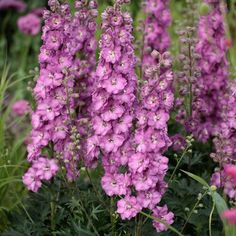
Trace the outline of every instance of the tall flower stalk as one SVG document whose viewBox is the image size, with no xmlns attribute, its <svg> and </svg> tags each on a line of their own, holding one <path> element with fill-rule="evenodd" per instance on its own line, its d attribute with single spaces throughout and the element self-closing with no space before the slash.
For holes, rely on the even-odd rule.
<svg viewBox="0 0 236 236">
<path fill-rule="evenodd" d="M 235 180 L 229 177 L 227 173 L 230 172 L 230 166 L 235 165 L 236 161 L 236 111 L 235 107 L 236 101 L 236 82 L 230 82 L 228 88 L 226 95 L 225 93 L 224 99 L 221 104 L 222 106 L 222 111 L 221 115 L 222 119 L 221 123 L 219 124 L 217 136 L 215 137 L 213 141 L 215 148 L 215 152 L 211 154 L 211 156 L 215 162 L 219 164 L 219 167 L 216 169 L 214 174 L 212 175 L 211 182 L 218 187 L 224 189 L 224 193 L 228 195 L 232 199 L 236 200 L 236 187 Z M 233 169 L 232 173 L 235 171 Z"/>
<path fill-rule="evenodd" d="M 95 56 L 90 56 L 95 54 L 96 47 L 94 41 L 94 34 L 96 27 L 87 28 L 88 24 L 96 25 L 95 20 L 96 3 L 90 0 L 90 6 L 81 1 L 75 1 L 76 12 L 74 18 L 71 14 L 70 9 L 68 4 L 61 4 L 56 0 L 49 0 L 50 11 L 44 11 L 44 23 L 42 39 L 43 44 L 40 50 L 39 60 L 40 64 L 40 71 L 38 80 L 34 89 L 34 94 L 36 101 L 36 109 L 32 116 L 32 124 L 31 141 L 27 148 L 28 150 L 28 159 L 32 166 L 22 179 L 30 190 L 37 191 L 43 180 L 48 180 L 54 176 L 60 167 L 65 167 L 68 180 L 75 180 L 79 175 L 78 165 L 81 160 L 80 131 L 81 125 L 78 119 L 77 109 L 80 111 L 81 105 L 78 101 L 83 98 L 81 89 L 84 78 L 90 78 L 92 68 L 95 64 Z M 76 56 L 79 51 L 82 56 L 82 60 Z M 81 66 L 88 63 L 90 66 Z"/>
<path fill-rule="evenodd" d="M 199 54 L 198 66 L 202 75 L 197 80 L 195 91 L 196 91 L 196 96 L 193 102 L 193 111 L 192 116 L 187 127 L 188 131 L 194 134 L 194 135 L 199 141 L 206 142 L 211 137 L 216 134 L 219 123 L 222 119 L 220 114 L 221 112 L 221 100 L 224 96 L 227 84 L 228 70 L 228 64 L 226 56 L 226 41 L 224 25 L 224 20 L 219 0 L 206 0 L 205 3 L 209 4 L 210 12 L 205 16 L 201 16 L 198 29 L 198 36 L 199 40 L 196 46 L 196 53 Z"/>
<path fill-rule="evenodd" d="M 137 80 L 135 73 L 135 62 L 134 51 L 132 43 L 133 38 L 132 33 L 132 19 L 128 13 L 120 11 L 123 1 L 117 1 L 113 7 L 109 7 L 102 13 L 102 36 L 99 44 L 101 52 L 96 73 L 96 81 L 92 98 L 91 110 L 93 111 L 93 117 L 92 121 L 94 130 L 94 134 L 88 139 L 88 156 L 93 160 L 97 160 L 100 149 L 103 157 L 103 165 L 105 172 L 102 182 L 102 187 L 109 196 L 118 195 L 122 195 L 127 193 L 127 188 L 130 184 L 130 176 L 121 172 L 121 167 L 127 165 L 128 159 L 128 155 L 124 152 L 128 146 L 128 141 L 132 127 L 132 122 L 134 118 L 133 111 L 133 106 L 135 99 L 136 82 Z"/>
<path fill-rule="evenodd" d="M 167 51 L 170 45 L 170 37 L 168 32 L 168 28 L 171 23 L 171 16 L 169 6 L 169 0 L 145 0 L 144 3 L 145 9 L 144 9 L 147 16 L 145 20 L 144 45 L 144 52 L 142 60 L 143 66 L 155 64 L 155 58 L 151 57 L 151 53 L 154 49 L 160 53 L 163 53 Z"/>
</svg>

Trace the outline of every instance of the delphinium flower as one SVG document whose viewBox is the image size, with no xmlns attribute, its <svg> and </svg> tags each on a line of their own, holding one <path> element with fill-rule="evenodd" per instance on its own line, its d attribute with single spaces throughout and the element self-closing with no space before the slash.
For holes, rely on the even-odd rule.
<svg viewBox="0 0 236 236">
<path fill-rule="evenodd" d="M 20 17 L 17 22 L 18 27 L 21 32 L 27 35 L 31 35 L 32 36 L 36 35 L 40 32 L 41 26 L 41 18 L 36 15 L 32 13 L 30 13 L 28 14 Z"/>
<path fill-rule="evenodd" d="M 176 134 L 176 135 L 171 136 L 172 148 L 175 152 L 179 152 L 184 150 L 186 147 L 187 146 L 187 142 L 185 138 L 180 134 Z"/>
<path fill-rule="evenodd" d="M 174 214 L 172 212 L 168 212 L 168 209 L 166 205 L 162 207 L 157 207 L 157 208 L 153 210 L 153 216 L 166 222 L 169 224 L 171 224 L 175 221 L 173 220 Z M 156 221 L 154 221 L 153 224 L 154 227 L 156 228 L 157 232 L 166 231 L 166 226 L 163 224 Z"/>
<path fill-rule="evenodd" d="M 36 109 L 32 116 L 32 123 L 33 129 L 31 133 L 31 142 L 28 146 L 28 160 L 34 164 L 42 154 L 51 149 L 50 154 L 50 159 L 59 159 L 60 166 L 65 166 L 68 180 L 75 180 L 79 175 L 78 165 L 80 160 L 80 135 L 79 131 L 80 127 L 76 111 L 80 106 L 78 99 L 80 95 L 78 89 L 80 78 L 78 78 L 78 71 L 80 67 L 76 54 L 79 52 L 83 55 L 83 51 L 90 39 L 89 33 L 84 32 L 85 37 L 82 41 L 79 37 L 80 43 L 78 47 L 78 39 L 74 37 L 76 32 L 80 38 L 80 31 L 75 31 L 76 17 L 79 13 L 75 12 L 75 18 L 71 15 L 69 5 L 67 4 L 61 4 L 56 0 L 49 0 L 50 11 L 45 11 L 44 16 L 45 24 L 42 37 L 43 43 L 41 48 L 39 57 L 40 67 L 40 73 L 34 91 L 36 102 Z M 82 4 L 78 10 L 77 6 L 82 1 L 76 1 L 76 7 L 77 11 L 81 11 L 81 7 L 88 7 Z M 89 17 L 93 21 L 94 17 L 87 12 L 84 16 Z M 81 23 L 79 20 L 78 29 Z M 53 171 L 52 178 L 55 173 Z M 85 57 L 87 55 L 85 50 Z M 92 10 L 95 8 L 92 6 Z"/>
<path fill-rule="evenodd" d="M 51 11 L 45 11 L 44 16 L 45 26 L 44 24 L 42 38 L 43 44 L 40 50 L 39 60 L 40 64 L 40 71 L 34 91 L 34 94 L 36 102 L 36 109 L 32 116 L 32 123 L 31 142 L 28 146 L 28 160 L 33 163 L 37 161 L 45 148 L 51 148 L 53 153 L 50 157 L 53 159 L 60 155 L 61 159 L 63 157 L 65 162 L 72 163 L 70 150 L 65 156 L 65 150 L 69 145 L 68 136 L 69 128 L 67 123 L 69 118 L 69 113 L 68 109 L 72 109 L 74 104 L 72 104 L 71 97 L 69 100 L 67 93 L 68 89 L 73 89 L 74 83 L 71 77 L 70 68 L 72 64 L 71 54 L 65 53 L 65 45 L 68 39 L 65 33 L 65 29 L 70 23 L 70 15 L 68 5 L 60 5 L 58 1 L 50 0 L 49 4 Z M 61 59 L 63 55 L 69 63 L 65 64 Z M 32 169 L 30 168 L 23 178 L 24 179 Z M 38 182 L 42 181 L 37 179 Z"/>
<path fill-rule="evenodd" d="M 39 157 L 38 159 L 32 162 L 32 165 L 27 172 L 23 177 L 23 182 L 27 187 L 30 190 L 36 193 L 41 186 L 42 185 L 42 181 L 47 180 L 49 180 L 57 173 L 59 168 L 56 160 L 43 157 Z"/>
<path fill-rule="evenodd" d="M 236 153 L 236 110 L 235 106 L 236 102 L 236 92 L 235 94 L 236 82 L 232 82 L 228 84 L 228 89 L 226 93 L 221 102 L 222 107 L 221 116 L 222 119 L 217 130 L 217 136 L 214 138 L 213 143 L 215 148 L 215 152 L 210 155 L 216 163 L 217 162 L 219 166 L 216 170 L 211 179 L 212 184 L 216 185 L 218 187 L 223 188 L 225 193 L 232 199 L 236 199 L 236 184 L 235 179 L 236 173 L 234 173 L 235 169 Z"/>
<path fill-rule="evenodd" d="M 91 109 L 93 118 L 92 123 L 94 130 L 94 134 L 88 139 L 87 146 L 87 156 L 93 164 L 98 158 L 100 148 L 102 151 L 105 174 L 102 180 L 102 186 L 108 195 L 118 194 L 124 194 L 122 189 L 129 184 L 129 176 L 118 172 L 120 167 L 127 164 L 127 156 L 122 160 L 122 149 L 126 141 L 129 137 L 132 125 L 133 115 L 132 107 L 135 99 L 136 80 L 135 69 L 135 62 L 134 51 L 132 43 L 133 38 L 132 33 L 132 19 L 127 12 L 123 13 L 120 8 L 124 1 L 117 1 L 113 7 L 108 7 L 102 14 L 102 33 L 99 45 L 101 51 L 96 73 L 96 80 L 92 97 Z M 124 187 L 120 186 L 118 184 L 124 185 Z"/>
<path fill-rule="evenodd" d="M 156 49 L 158 52 L 163 53 L 169 49 L 170 43 L 170 37 L 168 32 L 168 28 L 171 22 L 171 16 L 169 6 L 169 0 L 145 0 L 144 3 L 145 8 L 145 12 L 147 16 L 144 23 L 144 31 L 145 37 L 144 35 L 143 59 L 142 57 L 143 66 L 148 65 L 155 63 L 155 59 L 151 56 L 151 52 Z"/>
<path fill-rule="evenodd" d="M 0 0 L 0 12 L 1 10 L 10 9 L 14 9 L 20 12 L 21 12 L 25 11 L 26 7 L 27 7 L 25 3 L 23 2 L 25 1 L 19 0 Z"/>
<path fill-rule="evenodd" d="M 30 106 L 28 101 L 24 100 L 20 100 L 16 101 L 12 106 L 12 109 L 13 113 L 14 113 L 18 116 L 23 116 L 29 113 L 31 110 Z"/>
<path fill-rule="evenodd" d="M 145 80 L 141 89 L 140 100 L 136 110 L 136 116 L 137 122 L 135 131 L 131 142 L 132 146 L 132 151 L 128 161 L 128 168 L 131 178 L 131 184 L 135 192 L 135 196 L 132 196 L 132 192 L 128 193 L 128 198 L 135 197 L 138 204 L 141 209 L 149 209 L 153 212 L 153 216 L 157 216 L 165 221 L 169 224 L 173 223 L 173 213 L 167 213 L 167 206 L 164 211 L 163 208 L 158 206 L 166 189 L 167 185 L 164 180 L 164 178 L 168 168 L 168 158 L 164 156 L 164 152 L 167 150 L 171 143 L 167 131 L 167 123 L 169 119 L 169 115 L 174 101 L 174 97 L 172 89 L 173 75 L 171 68 L 172 65 L 169 53 L 167 52 L 160 54 L 156 50 L 151 54 L 158 63 L 155 65 L 147 67 L 144 73 Z M 168 229 L 162 224 L 154 223 L 155 228 L 159 231 L 163 231 Z M 118 201 L 118 212 L 121 212 L 119 205 Z M 167 215 L 170 217 L 165 217 Z"/>
<path fill-rule="evenodd" d="M 186 128 L 189 132 L 189 122 L 192 117 L 194 106 L 194 100 L 197 94 L 196 87 L 197 82 L 198 84 L 199 70 L 197 65 L 197 61 L 199 57 L 195 50 L 197 41 L 196 32 L 196 26 L 198 22 L 197 6 L 197 2 L 193 0 L 189 0 L 186 9 L 182 12 L 187 16 L 183 20 L 178 27 L 177 33 L 179 36 L 179 53 L 176 59 L 176 64 L 177 70 L 175 73 L 175 86 L 176 90 L 175 107 L 174 105 L 176 115 L 175 120 L 184 126 L 181 134 L 177 134 L 183 137 L 187 135 Z"/>
<path fill-rule="evenodd" d="M 147 0 L 143 3 L 145 3 L 145 13 L 147 14 L 145 30 L 145 44 L 151 52 L 154 50 L 156 50 L 161 53 L 167 51 L 170 45 L 170 37 L 168 32 L 168 28 L 170 25 L 171 21 L 171 17 L 169 5 L 169 1 L 167 0 Z"/>
<path fill-rule="evenodd" d="M 94 167 L 94 163 L 90 161 L 85 150 L 87 143 L 87 138 L 91 133 L 91 112 L 90 107 L 92 100 L 92 93 L 95 79 L 96 61 L 96 54 L 97 44 L 95 36 L 97 25 L 96 26 L 97 8 L 97 2 L 93 0 L 87 1 L 79 0 L 75 2 L 75 7 L 76 11 L 71 25 L 70 34 L 71 41 L 68 47 L 71 53 L 74 54 L 77 52 L 80 52 L 80 56 L 76 58 L 74 63 L 77 69 L 76 72 L 76 91 L 79 95 L 76 101 L 79 111 L 77 115 L 77 122 L 79 126 L 79 130 L 81 137 L 81 156 L 83 157 L 83 161 L 86 163 L 87 167 Z"/>
<path fill-rule="evenodd" d="M 220 115 L 221 111 L 221 100 L 224 96 L 227 83 L 228 69 L 228 64 L 226 56 L 226 50 L 224 22 L 219 0 L 206 0 L 205 3 L 209 4 L 210 9 L 208 14 L 204 16 L 201 16 L 198 28 L 198 42 L 196 46 L 196 52 L 199 56 L 198 65 L 201 74 L 197 81 L 194 91 L 196 92 L 195 97 L 193 100 L 192 115 L 188 121 L 187 130 L 193 134 L 200 141 L 205 142 L 217 132 L 218 125 L 221 119 Z"/>
<path fill-rule="evenodd" d="M 173 79 L 173 75 L 171 71 L 171 63 L 168 53 L 164 53 L 160 58 L 155 58 L 161 55 L 156 51 L 153 53 L 154 61 L 160 62 L 145 70 L 146 81 L 141 90 L 141 95 L 142 99 L 139 103 L 135 98 L 136 82 L 136 78 L 134 69 L 135 61 L 132 43 L 132 20 L 129 14 L 120 12 L 120 6 L 123 1 L 117 1 L 113 8 L 108 8 L 102 15 L 102 26 L 103 32 L 100 43 L 101 52 L 97 70 L 97 75 L 96 88 L 93 94 L 93 102 L 94 116 L 93 123 L 95 134 L 91 138 L 89 149 L 88 149 L 95 159 L 99 152 L 98 147 L 102 150 L 103 165 L 105 173 L 102 179 L 102 187 L 109 196 L 113 196 L 117 195 L 122 197 L 117 203 L 117 211 L 123 220 L 134 218 L 144 207 L 153 210 L 154 214 L 160 214 L 160 218 L 166 219 L 167 223 L 172 223 L 172 218 L 165 217 L 167 212 L 156 207 L 165 191 L 167 185 L 164 181 L 164 177 L 168 167 L 168 159 L 162 155 L 167 149 L 170 143 L 167 133 L 167 122 L 169 118 L 169 112 L 173 104 L 173 92 L 171 87 Z M 161 231 L 167 228 L 161 224 L 161 226 L 155 226 Z M 136 119 L 136 128 L 132 129 L 134 122 L 134 114 Z"/>
<path fill-rule="evenodd" d="M 168 51 L 170 44 L 170 37 L 168 33 L 168 28 L 171 22 L 169 5 L 169 1 L 155 0 L 145 0 L 145 10 L 147 15 L 144 26 L 145 31 L 143 52 L 141 54 L 142 80 L 141 85 L 140 101 L 136 108 L 136 117 L 137 121 L 136 128 L 132 142 L 132 154 L 128 162 L 128 165 L 131 176 L 132 185 L 135 190 L 136 198 L 141 210 L 147 208 L 153 212 L 153 216 L 163 220 L 168 224 L 173 224 L 173 213 L 168 211 L 167 206 L 163 207 L 156 206 L 160 203 L 167 186 L 164 180 L 168 167 L 168 159 L 163 154 L 167 150 L 171 143 L 167 133 L 167 123 L 169 119 L 169 114 L 172 107 L 174 98 L 172 89 L 173 77 L 171 69 L 172 64 Z M 158 232 L 167 230 L 166 226 L 158 223 L 154 220 L 153 225 Z"/>
</svg>

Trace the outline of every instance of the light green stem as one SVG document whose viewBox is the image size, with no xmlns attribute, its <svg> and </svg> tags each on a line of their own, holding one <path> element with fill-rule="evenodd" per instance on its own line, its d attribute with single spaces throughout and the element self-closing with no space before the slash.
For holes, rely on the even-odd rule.
<svg viewBox="0 0 236 236">
<path fill-rule="evenodd" d="M 171 182 L 174 177 L 177 170 L 181 162 L 188 150 L 190 146 L 188 145 L 181 156 L 177 163 L 177 165 L 176 165 L 174 170 L 171 175 L 170 180 L 169 178 L 168 184 Z"/>
<path fill-rule="evenodd" d="M 192 209 L 187 218 L 183 227 L 182 228 L 181 232 L 182 234 L 186 226 L 189 221 L 189 220 L 191 217 L 194 211 L 200 202 L 208 192 L 208 190 L 206 190 L 202 196 L 198 200 Z"/>
<path fill-rule="evenodd" d="M 215 207 L 215 202 L 213 202 L 212 210 L 211 210 L 209 218 L 209 236 L 212 236 L 212 231 L 211 226 L 212 222 L 212 218 Z"/>
</svg>

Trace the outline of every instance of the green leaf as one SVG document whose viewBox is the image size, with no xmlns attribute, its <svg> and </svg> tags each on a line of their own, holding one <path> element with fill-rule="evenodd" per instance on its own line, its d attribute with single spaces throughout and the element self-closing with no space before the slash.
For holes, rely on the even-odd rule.
<svg viewBox="0 0 236 236">
<path fill-rule="evenodd" d="M 215 192 L 211 191 L 211 195 L 213 199 L 214 203 L 215 202 L 217 210 L 219 215 L 221 216 L 224 211 L 228 209 L 227 203 L 225 201 L 218 193 L 214 191 Z"/>
<path fill-rule="evenodd" d="M 210 187 L 206 181 L 200 177 L 196 175 L 186 171 L 182 170 L 181 171 L 183 172 L 188 175 L 188 176 L 192 178 L 204 186 L 208 188 L 210 188 Z"/>
</svg>

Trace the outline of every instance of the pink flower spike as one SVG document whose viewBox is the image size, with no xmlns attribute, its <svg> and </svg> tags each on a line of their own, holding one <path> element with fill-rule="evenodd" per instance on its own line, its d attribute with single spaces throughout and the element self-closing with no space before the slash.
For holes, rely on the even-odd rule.
<svg viewBox="0 0 236 236">
<path fill-rule="evenodd" d="M 236 225 L 236 209 L 230 208 L 232 209 L 229 209 L 223 212 L 222 217 L 228 220 L 228 223 L 231 225 Z"/>
</svg>

